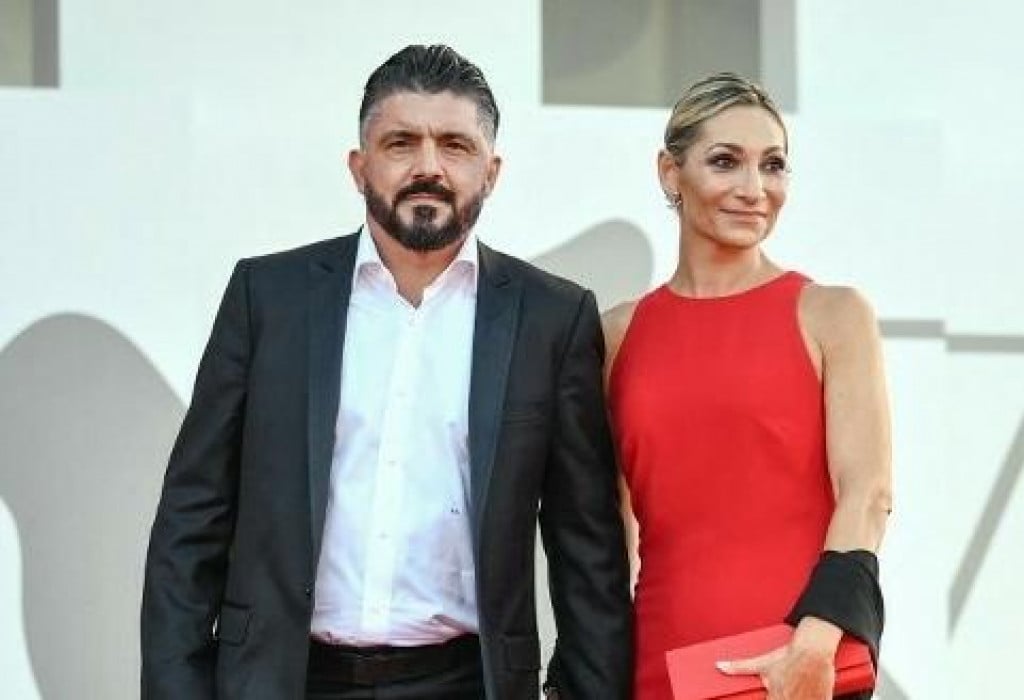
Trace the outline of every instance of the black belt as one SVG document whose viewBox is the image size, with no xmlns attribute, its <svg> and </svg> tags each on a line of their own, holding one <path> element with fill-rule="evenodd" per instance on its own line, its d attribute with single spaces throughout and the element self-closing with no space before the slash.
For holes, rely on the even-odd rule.
<svg viewBox="0 0 1024 700">
<path fill-rule="evenodd" d="M 309 668 L 310 680 L 316 679 L 321 682 L 337 682 L 369 686 L 415 679 L 457 668 L 462 665 L 480 662 L 480 648 L 478 635 L 464 635 L 441 644 L 412 647 L 379 646 L 375 647 L 354 647 L 327 644 L 314 639 L 310 640 Z"/>
</svg>

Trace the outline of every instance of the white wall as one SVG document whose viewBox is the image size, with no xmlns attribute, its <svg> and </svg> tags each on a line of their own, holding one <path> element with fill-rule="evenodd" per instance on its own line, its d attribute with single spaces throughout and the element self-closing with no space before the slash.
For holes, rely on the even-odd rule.
<svg viewBox="0 0 1024 700">
<path fill-rule="evenodd" d="M 499 143 L 507 162 L 502 181 L 481 219 L 482 237 L 519 256 L 534 257 L 604 220 L 625 219 L 645 231 L 656 254 L 653 281 L 664 279 L 675 261 L 674 222 L 661 204 L 652 166 L 666 111 L 541 106 L 539 5 L 458 0 L 438 6 L 405 0 L 383 3 L 272 0 L 174 4 L 134 0 L 66 0 L 61 3 L 62 86 L 56 90 L 0 89 L 0 351 L 38 319 L 70 310 L 101 319 L 132 340 L 184 403 L 220 291 L 234 259 L 349 231 L 360 223 L 359 201 L 350 187 L 340 158 L 355 140 L 355 114 L 364 77 L 392 51 L 409 42 L 449 42 L 485 68 L 504 113 Z M 884 320 L 941 320 L 946 332 L 888 339 L 886 346 L 894 405 L 896 506 L 882 560 L 890 619 L 882 657 L 896 686 L 879 697 L 996 697 L 998 670 L 1011 669 L 1022 646 L 1024 494 L 1010 487 L 956 629 L 950 634 L 949 591 L 999 477 L 1015 470 L 1007 451 L 1024 415 L 1024 355 L 1014 338 L 1024 336 L 1024 247 L 1018 192 L 1023 155 L 1018 28 L 1024 24 L 1024 8 L 1009 0 L 958 3 L 917 0 L 797 1 L 797 113 L 790 116 L 795 170 L 790 203 L 770 248 L 775 257 L 824 281 L 851 283 L 866 291 Z M 0 507 L 0 695 L 13 698 L 37 698 L 20 628 L 21 564 L 14 523 Z M 1004 352 L 975 352 L 956 337 L 999 334 Z"/>
</svg>

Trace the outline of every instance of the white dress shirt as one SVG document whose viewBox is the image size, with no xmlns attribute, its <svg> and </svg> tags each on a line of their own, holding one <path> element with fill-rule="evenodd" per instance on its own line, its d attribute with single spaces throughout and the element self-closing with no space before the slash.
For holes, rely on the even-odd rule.
<svg viewBox="0 0 1024 700">
<path fill-rule="evenodd" d="M 420 306 L 415 308 L 399 295 L 394 279 L 382 262 L 366 226 L 359 238 L 345 337 L 339 405 L 323 541 L 317 572 L 311 634 L 318 639 L 334 644 L 408 646 L 438 643 L 478 629 L 469 511 L 468 403 L 478 266 L 477 243 L 471 233 L 450 266 L 424 290 Z"/>
</svg>

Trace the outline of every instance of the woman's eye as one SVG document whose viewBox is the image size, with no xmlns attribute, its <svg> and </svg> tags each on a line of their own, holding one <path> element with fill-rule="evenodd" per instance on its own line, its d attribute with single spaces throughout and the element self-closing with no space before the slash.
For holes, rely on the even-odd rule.
<svg viewBox="0 0 1024 700">
<path fill-rule="evenodd" d="M 733 167 L 736 163 L 735 158 L 729 155 L 723 155 L 717 155 L 712 157 L 709 162 L 713 167 L 721 169 L 728 169 Z"/>
<path fill-rule="evenodd" d="M 787 164 L 785 160 L 780 158 L 773 158 L 766 161 L 762 167 L 768 172 L 779 173 L 787 172 Z"/>
</svg>

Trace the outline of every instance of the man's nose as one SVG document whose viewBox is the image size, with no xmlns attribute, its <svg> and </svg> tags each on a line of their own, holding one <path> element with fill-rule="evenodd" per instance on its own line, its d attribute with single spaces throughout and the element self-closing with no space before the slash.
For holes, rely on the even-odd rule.
<svg viewBox="0 0 1024 700">
<path fill-rule="evenodd" d="M 426 139 L 417 152 L 417 156 L 414 165 L 414 177 L 424 179 L 433 179 L 441 176 L 442 170 L 438 150 L 435 144 Z"/>
</svg>

